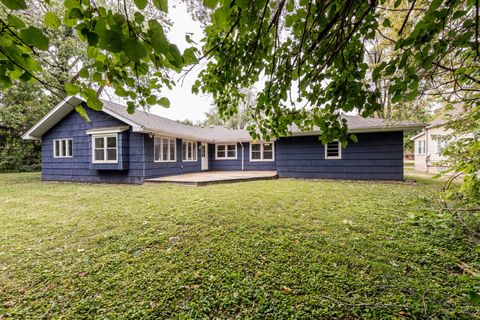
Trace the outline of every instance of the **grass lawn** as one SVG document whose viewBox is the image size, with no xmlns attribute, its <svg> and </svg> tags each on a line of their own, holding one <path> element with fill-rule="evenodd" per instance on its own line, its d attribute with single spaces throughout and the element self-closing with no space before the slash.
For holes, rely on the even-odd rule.
<svg viewBox="0 0 480 320">
<path fill-rule="evenodd" d="M 419 318 L 474 318 L 480 316 L 480 308 L 469 299 L 469 291 L 478 291 L 480 280 L 466 272 L 480 269 L 479 254 L 449 217 L 435 213 L 438 182 L 420 181 L 416 184 L 360 182 L 307 181 L 285 179 L 210 186 L 197 188 L 171 185 L 94 185 L 70 183 L 42 183 L 39 174 L 0 174 L 0 318 L 152 318 L 317 318 L 321 317 L 358 318 L 414 317 Z"/>
</svg>

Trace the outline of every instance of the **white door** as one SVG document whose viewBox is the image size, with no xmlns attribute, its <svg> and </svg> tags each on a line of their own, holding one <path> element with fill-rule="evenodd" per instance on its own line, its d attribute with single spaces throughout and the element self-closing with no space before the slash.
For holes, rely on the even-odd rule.
<svg viewBox="0 0 480 320">
<path fill-rule="evenodd" d="M 201 154 L 201 170 L 203 171 L 208 170 L 208 144 L 206 143 L 202 143 L 200 152 Z"/>
</svg>

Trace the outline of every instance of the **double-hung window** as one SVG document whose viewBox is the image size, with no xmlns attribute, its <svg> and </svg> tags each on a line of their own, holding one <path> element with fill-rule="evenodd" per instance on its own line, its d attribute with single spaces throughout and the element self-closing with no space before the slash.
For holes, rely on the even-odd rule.
<svg viewBox="0 0 480 320">
<path fill-rule="evenodd" d="M 98 135 L 93 135 L 92 138 L 93 153 L 92 154 L 92 163 L 118 163 L 118 151 L 117 134 L 116 134 Z"/>
<path fill-rule="evenodd" d="M 176 141 L 175 139 L 160 137 L 155 137 L 154 142 L 154 162 L 176 162 Z"/>
<path fill-rule="evenodd" d="M 182 160 L 185 161 L 197 161 L 197 144 L 196 142 L 188 141 L 182 141 Z"/>
<path fill-rule="evenodd" d="M 418 140 L 416 141 L 417 145 L 417 149 L 416 147 L 417 153 L 417 155 L 425 155 L 426 149 L 425 144 L 425 140 Z"/>
<path fill-rule="evenodd" d="M 443 151 L 448 145 L 448 141 L 447 137 L 443 136 L 439 136 L 438 138 L 437 136 L 437 154 L 441 155 Z"/>
<path fill-rule="evenodd" d="M 222 160 L 225 159 L 236 159 L 237 157 L 237 145 L 235 144 L 216 144 L 216 159 Z"/>
<path fill-rule="evenodd" d="M 260 143 L 251 143 L 250 146 L 250 161 L 274 161 L 274 143 L 272 142 L 262 142 Z"/>
<path fill-rule="evenodd" d="M 325 146 L 325 159 L 341 159 L 342 157 L 341 149 L 341 145 L 339 141 L 332 141 L 334 142 L 327 143 Z"/>
<path fill-rule="evenodd" d="M 70 139 L 55 139 L 54 142 L 54 150 L 53 154 L 54 158 L 69 158 L 73 156 L 73 139 L 69 138 Z"/>
</svg>

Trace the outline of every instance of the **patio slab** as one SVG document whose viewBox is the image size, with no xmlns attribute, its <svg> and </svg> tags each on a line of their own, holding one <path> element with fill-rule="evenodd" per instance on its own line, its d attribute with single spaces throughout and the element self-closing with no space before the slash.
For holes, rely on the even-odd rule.
<svg viewBox="0 0 480 320">
<path fill-rule="evenodd" d="M 145 179 L 145 183 L 172 183 L 199 186 L 220 183 L 230 183 L 246 181 L 259 180 L 275 179 L 278 177 L 276 171 L 208 171 L 206 172 L 190 173 L 178 175 L 161 177 L 155 178 Z"/>
</svg>

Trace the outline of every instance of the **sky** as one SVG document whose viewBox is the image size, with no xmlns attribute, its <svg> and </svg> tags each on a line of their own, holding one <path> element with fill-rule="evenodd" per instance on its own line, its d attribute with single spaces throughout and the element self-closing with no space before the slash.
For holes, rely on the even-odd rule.
<svg viewBox="0 0 480 320">
<path fill-rule="evenodd" d="M 210 109 L 213 103 L 213 99 L 209 96 L 200 94 L 196 95 L 191 92 L 191 88 L 196 79 L 202 66 L 196 66 L 185 78 L 182 86 L 182 81 L 178 82 L 176 87 L 172 91 L 166 90 L 164 95 L 170 99 L 171 104 L 170 108 L 166 108 L 159 106 L 155 106 L 151 107 L 150 112 L 174 120 L 181 120 L 188 119 L 194 122 L 206 119 L 204 113 Z M 181 52 L 186 48 L 190 46 L 185 40 L 185 36 L 188 32 L 193 33 L 192 39 L 198 44 L 203 36 L 203 32 L 200 24 L 192 19 L 184 3 L 180 1 L 176 1 L 174 6 L 170 5 L 168 15 L 173 24 L 167 35 L 168 39 L 175 44 L 176 44 Z M 174 79 L 180 78 L 182 74 L 175 74 Z"/>
</svg>

